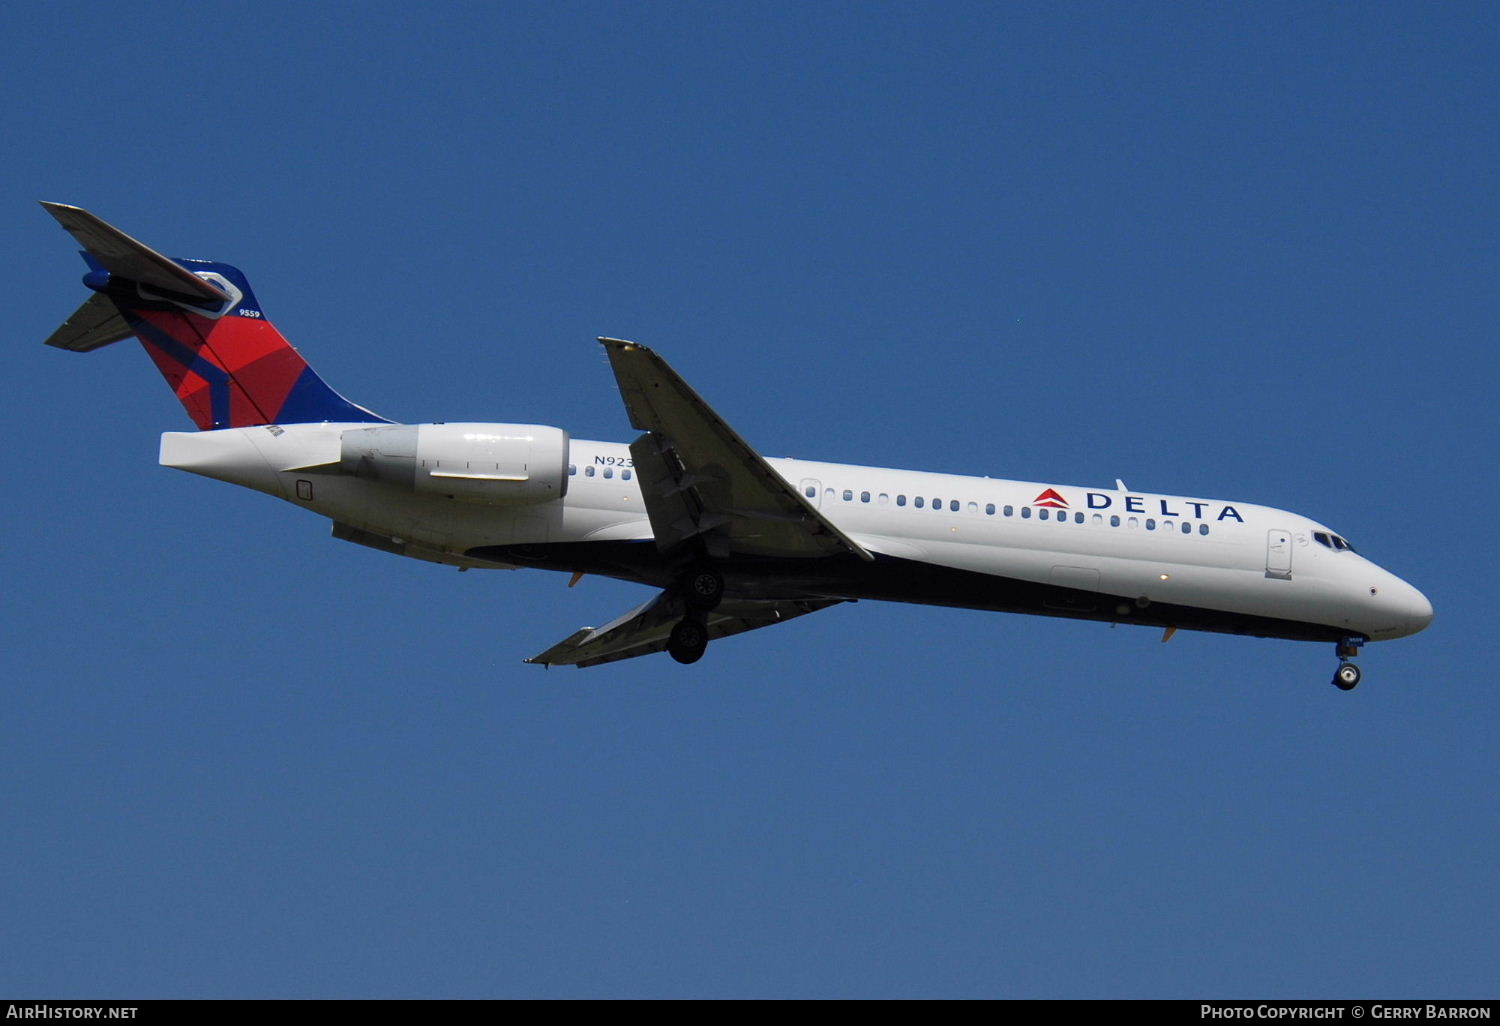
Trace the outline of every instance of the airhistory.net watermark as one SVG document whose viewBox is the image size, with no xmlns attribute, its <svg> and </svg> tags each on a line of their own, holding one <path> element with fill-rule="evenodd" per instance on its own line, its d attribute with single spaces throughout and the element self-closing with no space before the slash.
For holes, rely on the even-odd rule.
<svg viewBox="0 0 1500 1026">
<path fill-rule="evenodd" d="M 8 1004 L 5 1016 L 8 1019 L 135 1019 L 138 1006 L 81 1006 L 35 1002 L 22 1004 Z"/>
</svg>

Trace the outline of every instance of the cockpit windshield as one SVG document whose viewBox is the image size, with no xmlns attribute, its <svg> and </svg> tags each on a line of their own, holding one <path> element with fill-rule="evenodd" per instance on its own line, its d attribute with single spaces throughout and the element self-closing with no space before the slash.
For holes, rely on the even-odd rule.
<svg viewBox="0 0 1500 1026">
<path fill-rule="evenodd" d="M 1353 545 L 1343 538 L 1334 534 L 1322 532 L 1314 532 L 1313 537 L 1319 544 L 1336 551 L 1356 551 Z"/>
</svg>

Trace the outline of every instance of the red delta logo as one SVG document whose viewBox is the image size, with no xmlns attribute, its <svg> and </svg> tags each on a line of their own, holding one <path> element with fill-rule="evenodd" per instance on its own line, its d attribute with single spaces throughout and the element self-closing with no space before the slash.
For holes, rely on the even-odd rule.
<svg viewBox="0 0 1500 1026">
<path fill-rule="evenodd" d="M 1068 508 L 1068 501 L 1055 490 L 1050 487 L 1034 499 L 1032 505 L 1040 507 L 1059 508 Z"/>
</svg>

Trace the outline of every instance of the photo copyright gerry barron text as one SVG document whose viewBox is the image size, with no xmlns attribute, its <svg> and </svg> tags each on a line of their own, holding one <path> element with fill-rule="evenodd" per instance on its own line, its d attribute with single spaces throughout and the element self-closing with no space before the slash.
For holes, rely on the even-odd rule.
<svg viewBox="0 0 1500 1026">
<path fill-rule="evenodd" d="M 1428 1003 L 1418 1002 L 1392 1003 L 1359 1002 L 1355 1003 L 1294 1003 L 1274 1004 L 1204 1003 L 1200 1005 L 1200 1019 L 1258 1019 L 1262 1020 L 1301 1019 L 1373 1019 L 1377 1020 L 1402 1019 L 1491 1019 L 1493 1006 L 1490 1002 L 1468 1004 L 1455 1002 Z"/>
</svg>

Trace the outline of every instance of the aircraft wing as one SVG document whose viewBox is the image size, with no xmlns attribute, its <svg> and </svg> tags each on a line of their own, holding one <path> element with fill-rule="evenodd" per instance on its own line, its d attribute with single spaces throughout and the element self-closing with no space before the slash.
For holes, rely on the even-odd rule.
<svg viewBox="0 0 1500 1026">
<path fill-rule="evenodd" d="M 814 558 L 849 553 L 871 561 L 871 554 L 836 527 L 766 463 L 660 356 L 644 346 L 618 339 L 602 338 L 633 426 L 648 433 L 629 446 L 658 549 L 667 554 L 694 539 L 701 539 L 711 557 L 723 558 L 735 555 Z"/>
<path fill-rule="evenodd" d="M 531 664 L 589 667 L 664 651 L 672 629 L 684 614 L 681 600 L 664 591 L 602 628 L 583 628 L 542 653 L 524 661 Z M 705 617 L 710 641 L 782 622 L 839 603 L 839 599 L 805 600 L 746 600 L 726 599 Z"/>
</svg>

